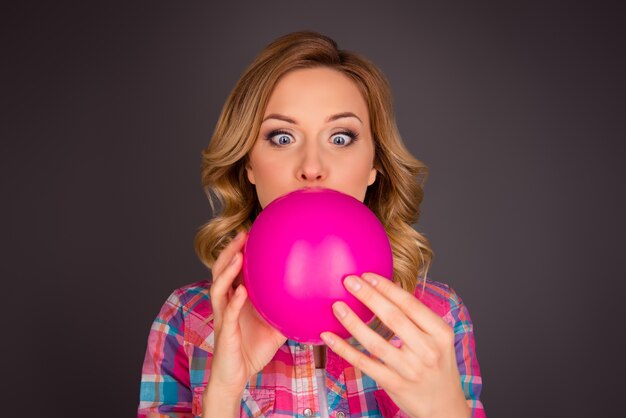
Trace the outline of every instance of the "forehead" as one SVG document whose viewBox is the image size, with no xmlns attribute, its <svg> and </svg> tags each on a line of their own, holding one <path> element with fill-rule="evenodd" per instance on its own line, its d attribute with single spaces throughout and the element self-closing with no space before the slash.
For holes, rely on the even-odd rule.
<svg viewBox="0 0 626 418">
<path fill-rule="evenodd" d="M 279 79 L 271 94 L 265 113 L 283 112 L 287 114 L 300 111 L 307 112 L 314 109 L 318 111 L 323 110 L 329 113 L 351 111 L 359 115 L 362 119 L 368 117 L 367 104 L 355 81 L 337 70 L 325 67 L 300 69 L 288 72 Z"/>
</svg>

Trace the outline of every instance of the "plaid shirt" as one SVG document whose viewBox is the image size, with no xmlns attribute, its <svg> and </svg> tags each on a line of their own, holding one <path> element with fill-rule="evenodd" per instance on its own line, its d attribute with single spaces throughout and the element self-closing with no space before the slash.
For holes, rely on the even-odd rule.
<svg viewBox="0 0 626 418">
<path fill-rule="evenodd" d="M 210 374 L 214 341 L 212 314 L 209 292 L 210 281 L 201 281 L 175 290 L 166 301 L 152 325 L 148 338 L 148 344 L 142 371 L 138 417 L 168 417 L 189 418 L 200 416 L 202 412 L 202 395 Z M 244 391 L 241 403 L 240 417 L 319 417 L 319 402 L 316 378 L 313 346 L 287 340 L 261 372 L 251 377 Z M 462 388 L 474 418 L 486 417 L 480 398 L 482 380 L 476 355 L 472 323 L 467 309 L 460 297 L 447 285 L 428 279 L 423 293 L 420 285 L 414 294 L 454 328 L 456 353 Z M 373 379 L 353 367 L 331 350 L 327 350 L 326 376 L 325 381 L 330 417 L 407 417 Z M 398 347 L 401 342 L 394 336 L 390 342 Z M 358 344 L 355 339 L 351 339 L 351 343 Z"/>
</svg>

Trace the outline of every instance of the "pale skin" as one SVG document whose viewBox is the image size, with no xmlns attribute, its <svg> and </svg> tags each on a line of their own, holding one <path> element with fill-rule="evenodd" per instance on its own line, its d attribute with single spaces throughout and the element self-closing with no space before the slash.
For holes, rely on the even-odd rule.
<svg viewBox="0 0 626 418">
<path fill-rule="evenodd" d="M 367 105 L 355 83 L 343 74 L 329 68 L 298 69 L 286 74 L 277 84 L 270 97 L 258 137 L 250 153 L 246 172 L 248 179 L 255 187 L 262 208 L 282 194 L 305 187 L 325 187 L 340 191 L 363 201 L 368 186 L 374 183 L 377 173 L 374 164 L 374 150 Z M 345 304 L 338 302 L 333 305 L 334 313 L 346 328 L 374 357 L 366 356 L 332 333 L 322 333 L 321 337 L 330 349 L 374 379 L 403 411 L 416 418 L 469 417 L 470 411 L 461 388 L 454 347 L 454 332 L 442 319 L 409 293 L 382 277 L 367 273 L 361 277 L 349 276 L 344 283 L 349 291 L 371 309 L 403 342 L 403 346 L 397 349 L 364 324 Z M 234 291 L 233 284 L 241 281 L 242 251 L 248 235 L 242 231 L 220 254 L 213 267 L 214 282 L 210 291 L 214 317 L 215 346 L 211 374 L 203 400 L 203 418 L 238 416 L 243 391 L 250 377 L 261 371 L 287 339 L 263 320 L 250 303 L 244 286 L 240 283 Z M 317 346 L 316 351 L 316 367 L 323 367 L 325 360 L 325 346 Z"/>
</svg>

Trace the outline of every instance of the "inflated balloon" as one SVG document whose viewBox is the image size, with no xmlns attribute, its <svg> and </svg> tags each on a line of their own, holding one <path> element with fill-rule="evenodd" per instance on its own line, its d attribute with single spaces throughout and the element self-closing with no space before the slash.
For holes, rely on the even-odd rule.
<svg viewBox="0 0 626 418">
<path fill-rule="evenodd" d="M 292 192 L 276 199 L 266 206 L 257 217 L 250 230 L 243 254 L 243 278 L 252 304 L 265 320 L 288 338 L 306 344 L 324 344 L 319 336 L 322 331 L 332 331 L 343 338 L 350 337 L 349 333 L 335 317 L 332 311 L 332 304 L 337 301 L 343 301 L 366 323 L 375 316 L 368 308 L 345 289 L 342 279 L 351 274 L 360 275 L 366 272 L 373 272 L 390 279 L 393 273 L 393 261 L 390 243 L 384 228 L 374 213 L 365 205 L 353 197 L 334 190 L 315 188 L 307 188 Z"/>
</svg>

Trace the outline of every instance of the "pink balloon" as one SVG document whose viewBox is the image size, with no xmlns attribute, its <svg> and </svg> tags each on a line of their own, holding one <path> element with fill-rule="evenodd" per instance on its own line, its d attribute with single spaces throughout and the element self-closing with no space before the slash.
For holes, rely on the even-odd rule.
<svg viewBox="0 0 626 418">
<path fill-rule="evenodd" d="M 319 336 L 322 331 L 332 331 L 343 338 L 350 337 L 349 333 L 334 316 L 331 305 L 336 301 L 344 301 L 366 323 L 375 316 L 368 308 L 345 289 L 342 279 L 351 274 L 360 275 L 366 272 L 373 272 L 390 279 L 393 274 L 393 261 L 391 248 L 385 229 L 374 213 L 364 204 L 353 197 L 334 190 L 317 188 L 307 188 L 294 191 L 276 199 L 266 206 L 257 217 L 250 230 L 243 254 L 243 278 L 252 304 L 265 320 L 288 338 L 306 344 L 323 344 Z"/>
</svg>

